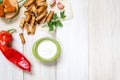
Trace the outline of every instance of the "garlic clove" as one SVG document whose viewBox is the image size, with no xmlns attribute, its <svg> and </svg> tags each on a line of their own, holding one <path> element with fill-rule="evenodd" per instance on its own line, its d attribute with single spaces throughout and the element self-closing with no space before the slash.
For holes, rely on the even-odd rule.
<svg viewBox="0 0 120 80">
<path fill-rule="evenodd" d="M 64 9 L 64 5 L 60 2 L 58 2 L 57 6 L 60 10 Z"/>
</svg>

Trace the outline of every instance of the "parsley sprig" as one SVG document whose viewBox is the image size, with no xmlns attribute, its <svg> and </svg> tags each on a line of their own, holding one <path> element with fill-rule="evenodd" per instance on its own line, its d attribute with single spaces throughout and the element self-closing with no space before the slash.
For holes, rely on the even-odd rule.
<svg viewBox="0 0 120 80">
<path fill-rule="evenodd" d="M 54 13 L 54 14 L 50 22 L 47 23 L 49 28 L 49 31 L 53 31 L 55 27 L 62 27 L 63 25 L 61 21 L 63 19 L 66 17 L 65 12 L 66 11 L 61 11 L 60 13 L 60 17 L 56 14 L 58 13 Z"/>
<path fill-rule="evenodd" d="M 61 13 L 60 11 L 60 15 L 63 20 L 66 16 L 65 13 L 65 12 L 66 11 L 62 11 Z"/>
</svg>

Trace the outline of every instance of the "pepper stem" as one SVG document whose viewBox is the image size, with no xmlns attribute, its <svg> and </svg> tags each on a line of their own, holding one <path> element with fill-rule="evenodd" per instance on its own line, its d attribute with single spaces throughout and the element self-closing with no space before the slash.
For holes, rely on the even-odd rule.
<svg viewBox="0 0 120 80">
<path fill-rule="evenodd" d="M 16 29 L 11 29 L 7 30 L 7 32 L 12 33 L 16 31 Z"/>
</svg>

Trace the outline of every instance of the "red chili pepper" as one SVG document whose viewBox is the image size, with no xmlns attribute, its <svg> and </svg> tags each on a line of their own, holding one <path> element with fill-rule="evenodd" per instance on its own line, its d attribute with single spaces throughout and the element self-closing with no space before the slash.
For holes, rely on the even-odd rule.
<svg viewBox="0 0 120 80">
<path fill-rule="evenodd" d="M 30 71 L 30 65 L 31 67 L 29 60 L 28 62 L 27 58 L 25 58 L 23 54 L 22 54 L 16 50 L 8 46 L 8 43 L 11 42 L 12 38 L 12 35 L 7 31 L 2 30 L 1 32 L 0 30 L 0 49 L 6 58 L 11 62 L 15 64 L 19 67 L 24 70 Z"/>
</svg>

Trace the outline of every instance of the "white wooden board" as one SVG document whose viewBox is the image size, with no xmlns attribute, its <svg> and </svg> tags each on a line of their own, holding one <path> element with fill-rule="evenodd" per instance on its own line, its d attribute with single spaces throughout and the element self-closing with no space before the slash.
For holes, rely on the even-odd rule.
<svg viewBox="0 0 120 80">
<path fill-rule="evenodd" d="M 24 32 L 25 36 L 26 37 L 28 42 L 24 45 L 23 46 L 19 40 L 18 33 L 14 33 L 13 36 L 14 36 L 13 47 L 22 52 L 26 54 L 23 54 L 31 61 L 32 65 L 32 73 L 24 72 L 12 64 L 3 56 L 1 52 L 0 53 L 0 80 L 120 80 L 120 68 L 119 70 L 120 64 L 120 34 L 120 1 L 118 0 L 71 0 L 72 1 L 71 3 L 74 16 L 72 20 L 64 21 L 64 28 L 58 28 L 56 36 L 56 38 L 60 43 L 62 47 L 62 51 L 61 55 L 56 61 L 49 63 L 44 63 L 36 59 L 33 55 L 31 49 L 32 44 L 33 45 L 34 41 L 38 39 L 44 35 L 48 36 L 52 36 L 47 33 L 43 33 L 40 31 L 34 35 L 36 35 L 36 37 L 32 35 L 28 36 L 25 31 L 21 30 L 16 24 L 19 24 L 19 20 L 16 19 L 20 19 L 22 14 L 15 18 L 14 21 L 16 20 L 16 23 L 9 23 L 9 21 L 5 22 L 4 23 L 5 19 L 0 19 L 0 30 L 5 29 L 12 27 L 16 28 L 19 32 Z"/>
<path fill-rule="evenodd" d="M 120 71 L 120 0 L 89 0 L 89 80 L 120 80 L 120 75 L 119 77 Z"/>
<path fill-rule="evenodd" d="M 60 29 L 58 29 L 57 34 L 57 39 L 60 40 L 61 44 L 63 48 L 63 51 L 60 57 L 57 62 L 58 62 L 57 67 L 57 79 L 55 80 L 88 80 L 88 0 L 72 0 L 72 6 L 74 17 L 72 20 L 68 21 L 67 21 L 63 24 L 65 25 L 64 28 Z"/>
<path fill-rule="evenodd" d="M 13 43 L 13 47 L 20 51 L 24 53 L 24 54 L 30 61 L 32 65 L 32 69 L 31 73 L 26 72 L 26 71 L 24 72 L 6 60 L 6 59 L 2 54 L 0 51 L 0 80 L 88 80 L 88 24 L 88 0 L 75 0 L 77 1 L 72 0 L 72 4 L 71 8 L 73 9 L 74 18 L 72 20 L 64 21 L 64 27 L 62 28 L 58 28 L 56 35 L 56 38 L 60 43 L 62 47 L 62 51 L 61 55 L 56 61 L 49 63 L 44 63 L 36 59 L 33 55 L 31 49 L 34 42 L 35 41 L 41 37 L 50 36 L 48 33 L 40 31 L 40 28 L 38 28 L 36 33 L 34 34 L 36 35 L 27 35 L 25 30 L 20 29 L 18 25 L 20 21 L 22 14 L 23 16 L 23 11 L 21 11 L 17 17 L 13 19 L 12 23 L 9 23 L 9 19 L 6 23 L 5 21 L 7 20 L 1 19 L 0 20 L 0 30 L 4 29 L 8 29 L 12 27 L 12 28 L 16 28 L 18 33 L 13 33 L 14 39 Z M 27 41 L 28 42 L 24 45 L 21 44 L 18 34 L 19 32 L 23 32 Z M 71 12 L 68 13 L 70 17 L 71 15 L 69 14 Z M 67 4 L 66 6 L 68 6 Z M 78 10 L 79 8 L 79 12 Z"/>
<path fill-rule="evenodd" d="M 34 42 L 36 40 L 46 35 L 47 36 L 52 36 L 48 34 L 49 33 L 39 31 L 34 35 L 36 36 L 32 35 L 28 36 L 25 31 L 21 30 L 18 25 L 20 20 L 21 16 L 24 13 L 20 13 L 13 21 L 14 22 L 15 21 L 17 23 L 9 23 L 9 21 L 5 22 L 5 20 L 4 19 L 0 19 L 0 30 L 4 29 L 15 28 L 17 29 L 18 33 L 13 33 L 14 39 L 13 43 L 13 47 L 22 52 L 26 54 L 23 54 L 31 61 L 32 65 L 32 73 L 24 72 L 11 63 L 3 56 L 1 52 L 0 53 L 0 80 L 120 80 L 120 68 L 119 70 L 120 64 L 120 53 L 119 55 L 120 49 L 120 27 L 120 22 L 119 24 L 120 18 L 120 1 L 118 0 L 71 0 L 72 1 L 71 3 L 74 16 L 72 20 L 64 21 L 64 28 L 58 28 L 56 36 L 56 38 L 60 43 L 62 47 L 62 51 L 61 55 L 56 61 L 49 63 L 44 63 L 36 59 L 33 55 L 31 49 Z M 19 39 L 18 34 L 20 32 L 24 32 L 24 34 L 27 39 L 27 43 L 24 45 L 22 45 Z M 89 42 L 89 46 L 88 48 L 88 44 Z"/>
</svg>

